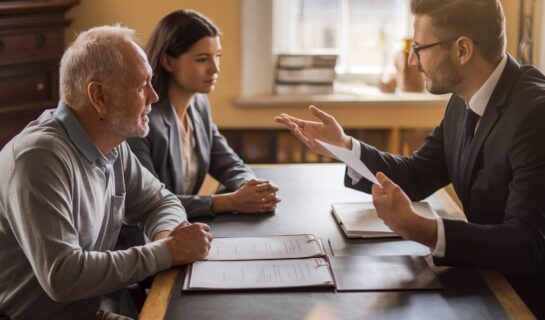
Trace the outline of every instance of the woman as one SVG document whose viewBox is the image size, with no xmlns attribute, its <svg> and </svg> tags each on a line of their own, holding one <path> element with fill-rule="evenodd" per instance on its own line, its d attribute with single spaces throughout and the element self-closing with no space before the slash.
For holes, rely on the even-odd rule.
<svg viewBox="0 0 545 320">
<path fill-rule="evenodd" d="M 150 132 L 146 138 L 129 140 L 129 144 L 144 166 L 163 182 L 167 188 L 177 195 L 186 209 L 189 218 L 208 217 L 227 212 L 252 213 L 273 211 L 280 200 L 276 195 L 277 188 L 268 181 L 256 179 L 254 174 L 232 150 L 211 119 L 209 103 L 205 94 L 213 91 L 218 77 L 221 52 L 220 31 L 209 19 L 192 10 L 178 10 L 163 18 L 154 31 L 148 43 L 147 52 L 154 73 L 153 85 L 160 98 L 149 115 Z M 208 172 L 230 192 L 211 196 L 196 196 Z"/>
</svg>

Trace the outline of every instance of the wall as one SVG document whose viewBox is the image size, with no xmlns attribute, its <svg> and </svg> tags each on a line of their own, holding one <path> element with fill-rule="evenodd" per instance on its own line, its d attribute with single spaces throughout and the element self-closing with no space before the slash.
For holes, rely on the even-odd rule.
<svg viewBox="0 0 545 320">
<path fill-rule="evenodd" d="M 534 29 L 534 36 L 536 43 L 534 50 L 535 64 L 541 68 L 540 70 L 545 73 L 545 40 L 544 42 L 545 34 L 545 24 L 543 21 L 545 10 L 545 5 L 543 0 L 536 0 L 535 12 L 536 12 L 535 22 Z"/>
<path fill-rule="evenodd" d="M 507 49 L 509 53 L 516 57 L 517 49 L 517 44 L 519 36 L 519 25 L 520 21 L 519 16 L 520 6 L 521 0 L 501 0 L 507 20 L 507 28 L 508 44 Z M 534 9 L 535 15 L 534 27 L 533 33 L 535 41 L 534 51 L 533 49 L 534 64 L 538 66 L 545 66 L 545 57 L 540 54 L 543 50 L 541 47 L 542 40 L 545 36 L 543 32 L 545 25 L 542 21 L 544 7 L 543 0 L 535 0 L 535 5 Z"/>
<path fill-rule="evenodd" d="M 69 12 L 67 16 L 74 20 L 72 25 L 67 29 L 66 37 L 70 42 L 76 33 L 93 26 L 118 22 L 135 29 L 139 32 L 145 44 L 155 24 L 165 15 L 174 10 L 182 8 L 192 8 L 203 13 L 209 17 L 219 26 L 223 33 L 222 40 L 223 50 L 220 80 L 214 93 L 210 95 L 215 120 L 220 127 L 231 128 L 248 126 L 259 127 L 274 126 L 272 118 L 281 112 L 287 112 L 300 116 L 307 117 L 306 108 L 300 106 L 294 107 L 284 106 L 253 108 L 245 108 L 237 107 L 234 102 L 240 92 L 241 48 L 240 16 L 241 6 L 240 0 L 163 0 L 159 1 L 143 0 L 81 0 L 81 3 Z M 342 125 L 348 127 L 357 127 L 360 119 L 368 117 L 371 110 L 380 108 L 361 108 L 352 104 L 344 106 L 336 104 L 332 107 L 323 106 L 325 110 L 334 114 Z M 519 0 L 502 0 L 508 21 L 508 52 L 515 52 L 518 35 L 518 22 Z M 428 114 L 429 120 L 434 121 L 442 116 L 442 103 L 437 103 L 437 109 Z"/>
</svg>

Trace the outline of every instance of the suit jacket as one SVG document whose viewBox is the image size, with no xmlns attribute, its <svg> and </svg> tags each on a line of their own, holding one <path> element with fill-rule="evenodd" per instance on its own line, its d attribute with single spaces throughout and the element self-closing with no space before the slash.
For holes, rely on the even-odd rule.
<svg viewBox="0 0 545 320">
<path fill-rule="evenodd" d="M 511 277 L 527 277 L 545 279 L 545 76 L 532 66 L 520 66 L 510 57 L 482 117 L 470 147 L 465 170 L 460 170 L 460 153 L 462 141 L 465 102 L 455 94 L 451 97 L 442 121 L 414 154 L 409 157 L 402 157 L 382 152 L 361 142 L 362 159 L 373 172 L 382 171 L 401 187 L 413 201 L 417 201 L 427 197 L 440 188 L 452 182 L 469 222 L 444 220 L 446 243 L 446 256 L 442 259 L 436 259 L 436 263 L 492 269 L 502 272 Z M 371 189 L 371 183 L 363 179 L 353 187 L 349 177 L 345 175 L 345 185 L 369 193 Z"/>
<path fill-rule="evenodd" d="M 229 146 L 226 140 L 212 120 L 210 113 L 209 103 L 205 95 L 197 94 L 189 106 L 188 113 L 193 122 L 198 162 L 198 174 L 196 184 L 191 194 L 183 194 L 184 187 L 183 174 L 183 160 L 181 154 L 182 146 L 176 114 L 168 99 L 161 101 L 153 107 L 149 117 L 149 123 L 150 131 L 147 137 L 127 140 L 131 148 L 143 165 L 154 175 L 165 184 L 166 188 L 178 196 L 187 212 L 189 218 L 213 216 L 211 208 L 212 196 L 197 196 L 196 194 L 201 187 L 207 172 L 230 191 L 236 190 L 248 180 L 255 177 L 254 173 L 250 170 Z"/>
</svg>

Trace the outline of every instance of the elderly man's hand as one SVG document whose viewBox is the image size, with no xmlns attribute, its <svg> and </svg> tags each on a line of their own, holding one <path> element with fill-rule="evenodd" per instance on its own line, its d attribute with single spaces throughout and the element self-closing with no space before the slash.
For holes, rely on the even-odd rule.
<svg viewBox="0 0 545 320">
<path fill-rule="evenodd" d="M 210 232 L 210 228 L 208 225 L 201 223 L 195 223 L 191 224 L 187 222 L 183 222 L 171 231 L 165 242 L 172 256 L 172 265 L 179 265 L 191 263 L 200 260 L 204 260 L 208 255 L 213 237 Z"/>
</svg>

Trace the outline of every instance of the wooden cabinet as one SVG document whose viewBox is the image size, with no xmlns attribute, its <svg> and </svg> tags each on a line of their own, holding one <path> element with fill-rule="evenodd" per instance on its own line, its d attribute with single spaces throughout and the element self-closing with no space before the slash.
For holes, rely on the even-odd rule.
<svg viewBox="0 0 545 320">
<path fill-rule="evenodd" d="M 34 119 L 45 109 L 56 107 L 59 98 L 58 93 L 59 76 L 58 71 L 60 59 L 64 50 L 64 28 L 71 22 L 64 17 L 64 12 L 79 1 L 76 0 L 43 0 L 39 1 L 0 1 L 0 147 L 2 147 L 30 121 Z"/>
</svg>

